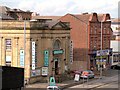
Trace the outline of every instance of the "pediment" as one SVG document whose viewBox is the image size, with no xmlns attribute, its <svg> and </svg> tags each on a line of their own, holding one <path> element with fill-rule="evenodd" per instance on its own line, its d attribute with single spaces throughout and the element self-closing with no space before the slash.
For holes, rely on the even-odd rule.
<svg viewBox="0 0 120 90">
<path fill-rule="evenodd" d="M 51 27 L 51 29 L 70 29 L 67 23 L 59 21 L 60 22 L 58 22 Z"/>
</svg>

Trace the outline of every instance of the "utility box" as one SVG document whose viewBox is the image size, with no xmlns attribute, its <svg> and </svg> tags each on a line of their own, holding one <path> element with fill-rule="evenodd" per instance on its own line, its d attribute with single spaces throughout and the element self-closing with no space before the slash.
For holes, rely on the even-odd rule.
<svg viewBox="0 0 120 90">
<path fill-rule="evenodd" d="M 24 87 L 24 68 L 11 67 L 7 66 L 0 66 L 0 90 L 4 90 L 8 89 L 6 90 L 15 89 L 22 89 L 20 88 Z"/>
</svg>

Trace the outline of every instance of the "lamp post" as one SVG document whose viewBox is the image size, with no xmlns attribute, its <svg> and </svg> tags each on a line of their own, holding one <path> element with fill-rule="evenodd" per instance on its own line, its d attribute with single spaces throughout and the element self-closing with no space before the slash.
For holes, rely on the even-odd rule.
<svg viewBox="0 0 120 90">
<path fill-rule="evenodd" d="M 100 79 L 102 79 L 102 54 L 101 54 L 100 67 Z M 101 52 L 99 53 L 102 53 L 102 29 L 103 21 L 101 21 Z"/>
<path fill-rule="evenodd" d="M 25 51 L 26 47 L 26 21 L 24 21 L 24 69 L 25 67 L 25 62 L 26 50 Z"/>
</svg>

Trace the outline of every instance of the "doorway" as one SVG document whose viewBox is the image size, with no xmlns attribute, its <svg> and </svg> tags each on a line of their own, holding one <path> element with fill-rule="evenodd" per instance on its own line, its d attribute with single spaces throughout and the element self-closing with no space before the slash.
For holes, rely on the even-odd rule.
<svg viewBox="0 0 120 90">
<path fill-rule="evenodd" d="M 59 73 L 58 62 L 58 60 L 56 60 L 55 63 L 55 75 L 58 75 Z"/>
</svg>

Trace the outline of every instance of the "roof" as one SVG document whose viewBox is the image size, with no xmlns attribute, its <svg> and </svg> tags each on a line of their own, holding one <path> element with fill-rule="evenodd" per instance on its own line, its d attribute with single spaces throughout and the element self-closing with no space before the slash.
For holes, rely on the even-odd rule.
<svg viewBox="0 0 120 90">
<path fill-rule="evenodd" d="M 120 18 L 113 18 L 111 19 L 113 23 L 117 23 L 120 22 Z"/>
<path fill-rule="evenodd" d="M 29 13 L 33 13 L 29 11 L 25 11 L 18 9 L 12 9 L 8 7 L 4 6 L 0 6 L 0 13 L 7 14 L 7 12 L 16 12 L 20 13 L 18 12 Z"/>
<path fill-rule="evenodd" d="M 8 14 L 5 12 L 11 9 L 5 6 L 0 6 L 0 13 L 4 14 Z"/>
<path fill-rule="evenodd" d="M 86 23 L 89 21 L 91 14 L 84 14 L 86 15 L 82 14 L 78 14 L 80 15 L 73 15 L 76 17 L 80 20 L 81 20 Z"/>
<path fill-rule="evenodd" d="M 110 15 L 108 14 L 99 14 L 95 13 L 89 14 L 87 13 L 83 14 L 85 13 L 81 14 L 68 14 L 66 15 L 70 15 L 81 21 L 85 23 L 87 23 L 92 20 L 93 20 L 93 16 L 96 16 L 96 20 L 100 22 L 103 21 L 108 20 L 106 19 L 110 19 Z M 107 15 L 108 15 L 108 16 L 107 17 Z M 94 20 L 95 20 L 95 19 L 94 18 Z"/>
<path fill-rule="evenodd" d="M 0 13 L 0 19 L 3 20 L 13 20 L 15 19 L 11 17 L 4 14 Z"/>
<path fill-rule="evenodd" d="M 63 16 L 32 16 L 32 19 L 46 19 L 55 21 L 59 19 L 59 18 Z"/>
<path fill-rule="evenodd" d="M 46 22 L 46 24 L 48 24 L 50 28 L 51 28 L 60 21 L 52 21 L 50 22 Z"/>
</svg>

